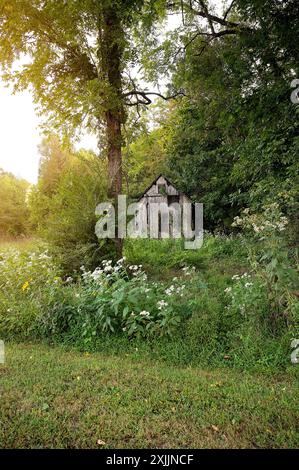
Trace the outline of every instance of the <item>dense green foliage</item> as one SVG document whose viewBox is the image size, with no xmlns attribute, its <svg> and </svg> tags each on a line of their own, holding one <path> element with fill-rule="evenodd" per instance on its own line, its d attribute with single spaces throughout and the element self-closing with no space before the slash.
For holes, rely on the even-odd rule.
<svg viewBox="0 0 299 470">
<path fill-rule="evenodd" d="M 164 172 L 193 199 L 204 203 L 205 228 L 231 236 L 207 236 L 203 250 L 184 252 L 179 242 L 127 241 L 125 249 L 129 260 L 166 284 L 158 288 L 121 270 L 106 280 L 105 267 L 99 268 L 104 258 L 111 260 L 109 244 L 99 243 L 94 233 L 96 204 L 107 199 L 108 174 L 105 160 L 87 151 L 75 152 L 68 138 L 63 143 L 53 135 L 44 140 L 40 148 L 41 160 L 38 183 L 30 192 L 28 199 L 31 223 L 39 236 L 46 240 L 51 257 L 55 260 L 57 281 L 51 291 L 52 281 L 46 282 L 43 292 L 16 286 L 21 304 L 28 293 L 28 317 L 36 319 L 36 312 L 40 309 L 44 335 L 61 334 L 76 343 L 87 317 L 91 323 L 85 338 L 92 344 L 103 327 L 118 334 L 125 328 L 131 340 L 138 331 L 141 338 L 163 327 L 172 335 L 177 323 L 186 325 L 180 331 L 186 344 L 193 336 L 191 325 L 196 324 L 208 343 L 209 357 L 216 346 L 219 354 L 234 350 L 241 344 L 237 362 L 244 363 L 244 356 L 261 354 L 261 343 L 282 338 L 284 356 L 290 336 L 295 333 L 298 317 L 296 256 L 298 197 L 298 106 L 290 100 L 291 82 L 298 70 L 298 52 L 294 46 L 299 22 L 293 15 L 298 7 L 290 0 L 283 6 L 278 2 L 236 1 L 222 18 L 210 14 L 203 1 L 200 10 L 194 2 L 175 2 L 167 8 L 174 14 L 182 8 L 183 24 L 161 36 L 157 27 L 165 18 L 165 5 L 161 2 L 130 2 L 125 6 L 117 5 L 117 15 L 122 14 L 118 44 L 121 61 L 119 91 L 133 86 L 134 93 L 116 96 L 105 73 L 108 45 L 100 40 L 92 45 L 81 40 L 88 30 L 91 35 L 99 28 L 109 35 L 105 18 L 113 2 L 107 0 L 96 8 L 92 3 L 68 2 L 55 9 L 52 1 L 43 2 L 41 11 L 26 1 L 18 12 L 13 2 L 2 2 L 3 28 L 0 43 L 0 53 L 7 80 L 12 78 L 21 89 L 33 82 L 36 99 L 54 122 L 77 127 L 85 111 L 90 124 L 103 119 L 109 103 L 110 114 L 120 113 L 136 99 L 139 113 L 127 113 L 122 142 L 124 159 L 123 179 L 129 196 L 137 197 L 158 173 Z M 171 89 L 182 89 L 182 96 L 175 101 L 157 103 L 152 117 L 143 112 L 150 99 L 138 92 L 135 80 L 124 75 L 125 67 L 142 65 L 147 80 L 158 83 L 158 75 L 168 71 Z M 164 298 L 171 283 L 171 270 L 181 269 L 191 265 L 197 270 L 192 277 L 199 290 L 195 295 L 193 281 L 189 286 L 185 304 L 175 298 L 172 304 Z M 216 271 L 213 293 L 200 288 L 208 283 L 200 271 L 205 268 L 209 279 L 211 275 L 207 263 L 220 257 L 238 266 L 235 279 L 220 280 Z M 13 60 L 20 51 L 30 54 L 32 62 L 18 73 L 11 69 Z M 49 33 L 47 19 L 53 22 L 55 32 L 43 50 L 44 32 Z M 98 52 L 101 56 L 100 67 L 104 75 L 97 75 L 91 60 Z M 3 183 L 15 187 L 24 184 L 3 174 Z M 28 12 L 20 33 L 15 28 L 16 20 Z M 2 261 L 9 273 L 19 257 Z M 159 301 L 168 303 L 164 319 L 158 307 Z M 82 281 L 79 268 L 82 264 L 90 274 Z M 135 311 L 150 313 L 139 321 L 135 320 Z M 5 321 L 10 332 L 15 331 L 9 315 Z M 30 30 L 38 42 L 28 43 L 27 35 Z M 273 362 L 280 364 L 284 362 L 278 348 L 278 359 Z M 152 293 L 147 301 L 143 299 L 145 289 Z M 14 11 L 13 22 L 7 20 L 9 11 Z M 23 257 L 15 270 L 21 274 Z M 198 356 L 190 346 L 187 356 Z M 197 313 L 209 311 L 208 320 Z M 4 297 L 4 313 L 10 298 Z M 66 68 L 62 67 L 62 58 L 68 60 Z M 261 342 L 253 345 L 253 338 L 261 338 Z M 71 275 L 75 282 L 64 284 Z M 64 31 L 58 42 L 57 31 Z M 187 302 L 194 295 L 194 306 Z M 28 215 L 26 206 L 22 221 Z M 146 30 L 139 31 L 142 22 Z"/>
<path fill-rule="evenodd" d="M 298 164 L 299 106 L 291 102 L 292 80 L 298 76 L 298 52 L 295 46 L 298 35 L 298 2 L 290 0 L 285 2 L 234 1 L 226 20 L 219 21 L 220 14 L 211 24 L 204 25 L 198 21 L 199 2 L 183 2 L 185 15 L 185 27 L 170 32 L 162 45 L 150 45 L 147 54 L 149 77 L 164 70 L 172 73 L 172 84 L 175 89 L 183 88 L 185 96 L 165 109 L 162 120 L 156 113 L 156 128 L 147 135 L 140 136 L 131 148 L 132 154 L 137 160 L 141 147 L 146 160 L 152 158 L 154 148 L 160 148 L 159 162 L 163 162 L 163 169 L 178 186 L 195 200 L 203 202 L 206 229 L 229 230 L 234 216 L 247 206 L 259 212 L 263 205 L 274 200 L 282 205 L 284 213 L 291 217 L 293 224 L 297 224 L 298 202 Z M 139 180 L 142 187 L 147 186 L 147 172 Z"/>
<path fill-rule="evenodd" d="M 1 203 L 0 208 L 0 237 L 26 235 L 30 228 L 28 221 L 29 211 L 26 203 L 27 193 L 29 188 L 29 184 L 26 180 L 19 179 L 10 173 L 4 172 L 0 167 L 0 199 Z"/>
<path fill-rule="evenodd" d="M 139 22 L 143 20 L 143 26 L 148 28 L 158 15 L 157 1 L 132 0 L 121 2 L 117 0 L 87 1 L 68 0 L 67 2 L 58 2 L 54 0 L 38 1 L 0 0 L 1 23 L 0 38 L 0 60 L 3 72 L 3 78 L 13 83 L 18 90 L 32 86 L 35 100 L 46 117 L 48 124 L 65 132 L 76 131 L 84 125 L 98 131 L 105 121 L 105 113 L 121 106 L 119 97 L 110 76 L 114 71 L 107 54 L 119 51 L 119 70 L 122 74 L 123 88 L 127 92 L 131 84 L 123 71 L 136 63 L 137 59 L 135 47 L 130 39 Z M 20 63 L 17 69 L 12 65 L 19 57 L 22 53 L 29 59 L 24 63 Z M 110 21 L 111 31 L 106 30 L 106 21 L 112 10 L 115 15 Z M 109 37 L 111 44 L 106 44 Z"/>
<path fill-rule="evenodd" d="M 84 151 L 75 152 L 68 146 L 63 146 L 55 136 L 51 136 L 43 142 L 40 149 L 42 154 L 38 184 L 32 189 L 29 199 L 29 204 L 32 222 L 35 226 L 38 234 L 49 243 L 49 247 L 64 269 L 69 273 L 80 267 L 84 262 L 88 266 L 95 267 L 107 250 L 107 246 L 101 250 L 94 231 L 96 222 L 95 206 L 106 198 L 106 165 L 103 160 L 90 152 Z"/>
</svg>

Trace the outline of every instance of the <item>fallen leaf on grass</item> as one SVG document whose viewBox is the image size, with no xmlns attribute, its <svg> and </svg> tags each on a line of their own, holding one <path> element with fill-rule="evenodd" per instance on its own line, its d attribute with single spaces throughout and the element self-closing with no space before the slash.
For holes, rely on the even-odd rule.
<svg viewBox="0 0 299 470">
<path fill-rule="evenodd" d="M 104 440 L 99 439 L 98 438 L 97 443 L 99 446 L 103 446 L 106 445 L 106 442 L 102 441 Z"/>
<path fill-rule="evenodd" d="M 216 426 L 215 425 L 211 425 L 212 429 L 216 432 L 219 432 L 219 428 Z"/>
</svg>

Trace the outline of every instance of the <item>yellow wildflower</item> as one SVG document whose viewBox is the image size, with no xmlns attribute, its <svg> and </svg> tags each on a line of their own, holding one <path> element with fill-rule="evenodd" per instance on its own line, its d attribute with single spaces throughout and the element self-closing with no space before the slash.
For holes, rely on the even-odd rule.
<svg viewBox="0 0 299 470">
<path fill-rule="evenodd" d="M 22 289 L 23 293 L 25 290 L 29 288 L 29 282 L 27 281 L 23 284 Z"/>
</svg>

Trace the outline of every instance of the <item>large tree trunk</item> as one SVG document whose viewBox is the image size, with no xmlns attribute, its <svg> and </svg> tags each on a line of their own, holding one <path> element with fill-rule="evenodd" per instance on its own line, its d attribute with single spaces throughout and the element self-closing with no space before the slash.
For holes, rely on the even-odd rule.
<svg viewBox="0 0 299 470">
<path fill-rule="evenodd" d="M 120 194 L 122 189 L 122 157 L 121 142 L 122 138 L 121 125 L 121 121 L 117 115 L 111 111 L 107 111 L 106 114 L 107 138 L 108 156 L 108 169 L 109 191 L 109 197 L 117 198 L 118 194 Z"/>
<path fill-rule="evenodd" d="M 103 23 L 104 25 L 102 33 L 102 63 L 108 87 L 105 106 L 108 155 L 108 196 L 115 199 L 115 208 L 117 208 L 117 196 L 121 193 L 122 187 L 122 124 L 124 121 L 124 112 L 122 95 L 121 62 L 123 50 L 123 33 L 121 25 L 121 20 L 117 9 L 110 6 L 103 11 Z M 122 240 L 117 237 L 115 241 L 117 254 L 122 256 Z"/>
</svg>

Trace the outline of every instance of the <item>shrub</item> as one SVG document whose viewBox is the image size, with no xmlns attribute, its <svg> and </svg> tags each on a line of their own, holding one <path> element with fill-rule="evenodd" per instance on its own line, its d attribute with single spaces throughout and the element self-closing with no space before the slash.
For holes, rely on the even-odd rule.
<svg viewBox="0 0 299 470">
<path fill-rule="evenodd" d="M 82 265 L 82 277 L 73 288 L 73 298 L 66 303 L 65 296 L 57 305 L 56 298 L 39 318 L 40 329 L 46 335 L 67 333 L 68 337 L 87 345 L 93 342 L 94 337 L 104 334 L 124 334 L 130 339 L 134 337 L 147 337 L 171 335 L 180 322 L 189 315 L 188 299 L 184 298 L 185 284 L 175 278 L 168 288 L 161 283 L 149 282 L 146 275 L 142 270 L 142 266 L 132 265 L 126 267 L 123 258 L 113 265 L 111 260 L 103 262 L 101 266 L 92 272 L 86 271 Z M 185 275 L 190 274 L 185 268 Z"/>
<path fill-rule="evenodd" d="M 82 150 L 76 152 L 70 148 L 62 145 L 56 136 L 50 136 L 41 146 L 42 156 L 39 179 L 37 185 L 30 191 L 29 200 L 32 222 L 38 233 L 47 243 L 54 259 L 58 261 L 65 275 L 71 274 L 74 270 L 78 270 L 82 262 L 91 269 L 94 269 L 107 253 L 112 252 L 112 243 L 99 243 L 95 233 L 96 218 L 95 211 L 97 204 L 107 199 L 106 164 L 92 152 Z"/>
<path fill-rule="evenodd" d="M 248 208 L 243 211 L 242 216 L 235 219 L 235 225 L 241 226 L 250 233 L 255 243 L 248 244 L 248 257 L 252 272 L 263 293 L 264 297 L 262 302 L 265 308 L 265 319 L 273 333 L 285 325 L 295 325 L 298 329 L 298 316 L 296 319 L 297 303 L 296 290 L 298 286 L 298 269 L 296 269 L 297 259 L 290 259 L 286 239 L 283 235 L 288 224 L 288 220 L 282 213 L 277 203 L 273 203 L 263 207 L 263 213 L 252 214 Z M 252 300 L 251 304 L 254 309 L 254 297 L 250 296 Z"/>
</svg>

